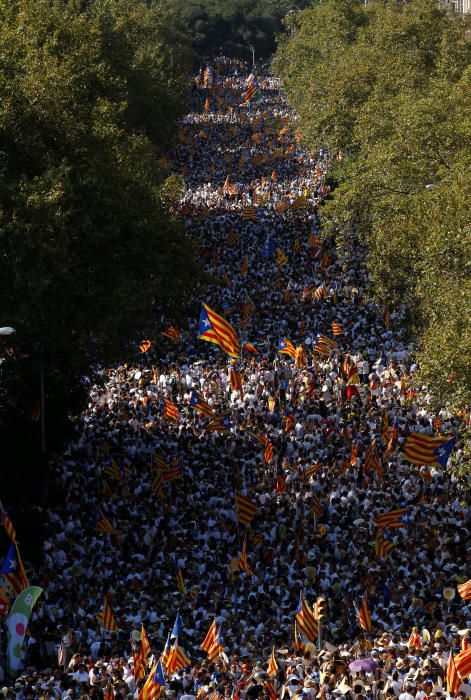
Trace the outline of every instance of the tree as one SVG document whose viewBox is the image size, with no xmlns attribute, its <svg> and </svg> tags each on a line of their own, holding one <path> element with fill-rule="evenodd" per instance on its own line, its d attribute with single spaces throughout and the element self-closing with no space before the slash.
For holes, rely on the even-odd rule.
<svg viewBox="0 0 471 700">
<path fill-rule="evenodd" d="M 266 59 L 274 52 L 276 35 L 282 31 L 282 18 L 292 10 L 298 10 L 308 5 L 307 0 L 299 0 L 295 3 L 291 0 L 165 0 L 168 6 L 176 16 L 181 26 L 190 35 L 192 47 L 200 59 L 222 54 L 241 58 L 247 61 L 252 59 L 252 46 L 257 59 Z"/>
<path fill-rule="evenodd" d="M 163 7 L 137 0 L 98 0 L 84 4 L 59 0 L 0 0 L 0 145 L 1 157 L 0 180 L 1 217 L 0 222 L 0 315 L 16 328 L 17 343 L 0 368 L 7 390 L 6 413 L 15 409 L 28 416 L 38 392 L 39 367 L 45 370 L 49 405 L 64 399 L 77 377 L 95 362 L 107 362 L 122 356 L 127 343 L 156 332 L 156 313 L 182 313 L 188 292 L 198 274 L 193 248 L 167 210 L 159 192 L 165 173 L 157 166 L 157 158 L 173 143 L 184 107 L 189 54 L 185 46 L 179 47 L 180 36 Z"/>
<path fill-rule="evenodd" d="M 327 235 L 335 234 L 340 241 L 355 228 L 368 249 L 368 265 L 377 301 L 388 299 L 395 310 L 405 307 L 408 331 L 417 340 L 420 371 L 416 381 L 427 383 L 430 401 L 437 406 L 447 402 L 456 408 L 471 404 L 470 328 L 470 241 L 468 216 L 470 151 L 470 101 L 471 49 L 468 19 L 446 15 L 433 0 L 423 0 L 358 3 L 341 0 L 329 0 L 301 14 L 295 35 L 286 34 L 274 63 L 282 74 L 290 99 L 300 115 L 302 136 L 310 149 L 326 145 L 332 156 L 332 174 L 337 186 L 324 209 Z M 334 161 L 339 149 L 346 154 L 342 161 Z"/>
</svg>

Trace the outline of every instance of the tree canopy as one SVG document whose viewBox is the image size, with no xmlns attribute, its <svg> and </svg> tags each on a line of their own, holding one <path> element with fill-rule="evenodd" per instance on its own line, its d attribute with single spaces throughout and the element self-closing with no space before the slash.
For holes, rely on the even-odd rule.
<svg viewBox="0 0 471 700">
<path fill-rule="evenodd" d="M 282 19 L 291 11 L 296 12 L 310 4 L 307 0 L 164 0 L 175 14 L 181 25 L 190 36 L 193 49 L 200 58 L 209 57 L 221 54 L 238 57 L 248 61 L 252 60 L 252 46 L 254 49 L 256 59 L 267 59 L 275 49 L 275 39 L 282 29 Z"/>
<path fill-rule="evenodd" d="M 471 240 L 469 219 L 471 147 L 471 62 L 470 19 L 446 14 L 434 0 L 372 0 L 366 4 L 355 0 L 328 0 L 298 15 L 296 33 L 288 32 L 278 50 L 274 67 L 281 73 L 290 99 L 299 114 L 302 138 L 310 148 L 327 147 L 331 157 L 331 175 L 337 186 L 324 211 L 327 232 L 341 238 L 353 229 L 367 246 L 369 267 L 377 301 L 390 303 L 393 310 L 405 312 L 409 331 L 418 339 L 420 371 L 418 378 L 428 384 L 432 403 L 448 402 L 459 408 L 471 401 Z"/>
<path fill-rule="evenodd" d="M 24 366 L 36 378 L 40 359 L 48 374 L 48 390 L 67 387 L 67 376 L 75 376 L 95 362 L 119 357 L 126 342 L 140 339 L 155 329 L 156 312 L 178 314 L 197 273 L 193 249 L 167 210 L 160 192 L 166 173 L 157 163 L 175 140 L 178 122 L 185 108 L 191 51 L 164 6 L 139 0 L 91 0 L 83 4 L 74 0 L 0 0 L 0 257 L 0 324 L 16 327 L 17 350 L 0 369 L 4 383 L 16 378 L 23 389 L 30 384 L 22 374 Z M 9 393 L 9 401 L 19 402 L 22 393 L 17 389 Z M 37 382 L 30 392 L 38 396 Z M 20 356 L 29 358 L 23 365 Z"/>
</svg>

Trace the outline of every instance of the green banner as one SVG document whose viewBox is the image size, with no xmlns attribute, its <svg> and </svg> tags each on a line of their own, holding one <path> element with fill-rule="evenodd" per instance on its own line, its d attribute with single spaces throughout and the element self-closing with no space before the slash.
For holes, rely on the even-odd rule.
<svg viewBox="0 0 471 700">
<path fill-rule="evenodd" d="M 8 633 L 7 662 L 8 676 L 16 676 L 21 667 L 21 649 L 32 610 L 43 590 L 43 588 L 33 586 L 25 589 L 18 595 L 12 607 L 7 621 Z"/>
</svg>

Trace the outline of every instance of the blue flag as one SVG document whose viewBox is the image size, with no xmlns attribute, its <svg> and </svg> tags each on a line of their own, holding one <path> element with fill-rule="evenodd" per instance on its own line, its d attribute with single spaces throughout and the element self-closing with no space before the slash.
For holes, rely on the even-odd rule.
<svg viewBox="0 0 471 700">
<path fill-rule="evenodd" d="M 161 661 L 159 660 L 158 665 L 157 663 L 156 670 L 154 676 L 154 682 L 161 686 L 165 686 L 166 684 L 164 676 L 164 674 Z"/>
<path fill-rule="evenodd" d="M 172 632 L 171 636 L 173 637 L 177 637 L 182 635 L 183 633 L 183 626 L 180 614 L 181 613 L 177 612 L 175 623 Z"/>
<path fill-rule="evenodd" d="M 12 543 L 9 549 L 1 570 L 0 569 L 0 574 L 15 574 L 18 569 L 18 563 L 16 554 L 16 550 L 14 544 Z"/>
<path fill-rule="evenodd" d="M 440 464 L 442 468 L 446 467 L 448 459 L 451 453 L 456 442 L 456 437 L 454 437 L 434 449 L 434 452 L 437 457 Z"/>
<path fill-rule="evenodd" d="M 207 312 L 205 308 L 203 307 L 200 314 L 199 323 L 199 336 L 204 335 L 204 333 L 212 329 L 212 325 Z"/>
</svg>

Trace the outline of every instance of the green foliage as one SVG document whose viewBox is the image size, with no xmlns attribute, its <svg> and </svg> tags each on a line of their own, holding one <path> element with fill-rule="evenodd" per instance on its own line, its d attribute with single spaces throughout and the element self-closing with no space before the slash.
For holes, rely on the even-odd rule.
<svg viewBox="0 0 471 700">
<path fill-rule="evenodd" d="M 254 46 L 256 59 L 265 59 L 271 55 L 275 48 L 275 38 L 282 28 L 282 20 L 288 12 L 300 10 L 310 4 L 307 0 L 234 0 L 164 0 L 167 5 L 175 14 L 181 26 L 190 36 L 193 49 L 200 58 L 218 55 L 234 56 L 249 61 L 253 60 L 251 46 Z"/>
<path fill-rule="evenodd" d="M 167 177 L 160 188 L 160 193 L 163 201 L 170 205 L 174 204 L 181 195 L 185 187 L 185 183 L 183 177 L 177 173 L 173 173 Z"/>
<path fill-rule="evenodd" d="M 74 0 L 0 0 L 0 258 L 0 317 L 17 329 L 17 339 L 32 359 L 31 374 L 36 377 L 41 347 L 50 391 L 94 361 L 106 361 L 121 355 L 125 343 L 152 332 L 156 310 L 178 315 L 197 272 L 193 250 L 167 212 L 159 191 L 163 175 L 156 164 L 159 156 L 172 144 L 184 108 L 189 54 L 165 9 L 141 0 L 96 0 L 82 5 Z M 8 378 L 8 362 L 1 367 Z"/>
<path fill-rule="evenodd" d="M 350 2 L 343 0 L 328 0 L 299 16 L 296 35 L 284 37 L 275 60 L 275 69 L 281 72 L 289 97 L 299 113 L 303 139 L 312 148 L 326 145 L 334 158 L 339 149 L 347 155 L 341 162 L 335 161 L 333 170 L 338 187 L 324 209 L 328 229 L 340 238 L 354 226 L 370 249 L 368 263 L 378 301 L 388 300 L 394 308 L 406 307 L 409 330 L 418 338 L 420 371 L 417 379 L 429 385 L 431 403 L 438 405 L 448 402 L 456 408 L 471 404 L 471 283 L 470 279 L 471 241 L 469 219 L 471 147 L 471 60 L 470 19 L 446 15 L 433 0 Z"/>
</svg>

